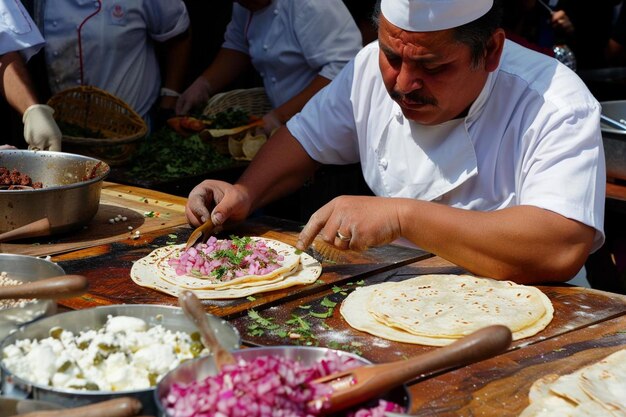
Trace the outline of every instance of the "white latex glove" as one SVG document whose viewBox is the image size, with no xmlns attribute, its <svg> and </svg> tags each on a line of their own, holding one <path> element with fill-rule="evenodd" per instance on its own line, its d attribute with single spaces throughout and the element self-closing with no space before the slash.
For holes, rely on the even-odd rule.
<svg viewBox="0 0 626 417">
<path fill-rule="evenodd" d="M 177 115 L 185 115 L 193 108 L 199 105 L 206 104 L 211 94 L 211 86 L 208 80 L 204 76 L 199 76 L 180 96 L 177 101 L 175 110 Z"/>
<path fill-rule="evenodd" d="M 277 129 L 282 126 L 281 122 L 274 112 L 275 111 L 271 111 L 263 116 L 263 129 L 265 133 L 268 137 Z"/>
<path fill-rule="evenodd" d="M 62 134 L 53 117 L 54 110 L 50 106 L 43 104 L 35 104 L 27 108 L 23 115 L 22 119 L 24 126 L 24 137 L 30 148 L 28 149 L 57 151 L 61 151 L 61 146 Z"/>
</svg>

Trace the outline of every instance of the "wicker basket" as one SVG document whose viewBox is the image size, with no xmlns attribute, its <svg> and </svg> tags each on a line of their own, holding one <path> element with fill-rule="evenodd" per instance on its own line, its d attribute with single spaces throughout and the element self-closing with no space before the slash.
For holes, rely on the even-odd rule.
<svg viewBox="0 0 626 417">
<path fill-rule="evenodd" d="M 217 94 L 209 100 L 203 112 L 204 116 L 210 116 L 226 110 L 230 108 L 239 108 L 246 111 L 252 116 L 261 117 L 273 109 L 266 94 L 264 88 L 260 87 L 259 88 L 243 89 L 239 89 Z"/>
<path fill-rule="evenodd" d="M 100 159 L 112 166 L 119 165 L 129 162 L 141 139 L 147 135 L 147 126 L 144 120 L 122 100 L 101 89 L 91 86 L 81 86 L 62 91 L 53 96 L 47 103 L 55 110 L 54 117 L 57 122 L 68 124 L 99 133 L 102 138 L 72 136 L 64 134 L 62 145 L 64 151 L 81 154 Z"/>
<path fill-rule="evenodd" d="M 204 116 L 212 116 L 220 112 L 233 108 L 238 108 L 244 110 L 251 116 L 261 117 L 273 109 L 265 92 L 265 88 L 252 88 L 250 89 L 239 89 L 217 94 L 209 100 L 203 112 Z M 217 152 L 226 155 L 231 155 L 227 144 L 230 136 L 212 137 L 212 143 Z M 244 137 L 247 131 L 243 131 L 236 135 L 239 137 Z"/>
</svg>

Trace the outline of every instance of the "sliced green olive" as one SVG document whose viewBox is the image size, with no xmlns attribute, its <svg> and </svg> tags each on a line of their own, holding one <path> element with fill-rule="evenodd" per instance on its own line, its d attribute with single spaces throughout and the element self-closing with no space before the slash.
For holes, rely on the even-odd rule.
<svg viewBox="0 0 626 417">
<path fill-rule="evenodd" d="M 72 362 L 70 361 L 65 361 L 57 370 L 57 372 L 64 372 L 69 369 L 72 365 Z"/>
<path fill-rule="evenodd" d="M 100 349 L 106 352 L 114 352 L 119 351 L 119 347 L 114 345 L 110 345 L 103 343 L 99 343 L 101 344 L 98 344 L 99 349 Z"/>
<path fill-rule="evenodd" d="M 152 387 L 156 386 L 158 382 L 158 378 L 159 374 L 157 373 L 149 373 L 148 377 L 151 388 Z"/>
<path fill-rule="evenodd" d="M 97 366 L 98 365 L 102 363 L 106 358 L 106 357 L 99 352 L 95 355 L 93 362 L 93 364 Z"/>
<path fill-rule="evenodd" d="M 190 346 L 190 351 L 192 354 L 194 358 L 199 356 L 202 351 L 204 348 L 204 346 L 199 342 L 192 342 Z"/>
<path fill-rule="evenodd" d="M 84 388 L 87 390 L 92 391 L 98 391 L 100 390 L 99 386 L 95 383 L 91 382 L 88 382 L 85 386 Z"/>
<path fill-rule="evenodd" d="M 51 337 L 55 339 L 60 340 L 61 336 L 62 332 L 63 334 L 63 329 L 59 327 L 54 327 L 50 329 L 49 333 Z"/>
</svg>

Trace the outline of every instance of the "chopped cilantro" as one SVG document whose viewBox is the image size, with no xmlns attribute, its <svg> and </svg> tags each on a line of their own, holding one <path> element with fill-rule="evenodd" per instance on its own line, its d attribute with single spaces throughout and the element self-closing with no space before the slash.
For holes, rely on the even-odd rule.
<svg viewBox="0 0 626 417">
<path fill-rule="evenodd" d="M 333 314 L 334 309 L 332 308 L 328 308 L 326 312 L 322 313 L 310 312 L 309 314 L 314 317 L 319 318 L 328 318 L 332 316 Z"/>
<path fill-rule="evenodd" d="M 334 308 L 337 304 L 337 303 L 332 301 L 326 297 L 324 297 L 320 304 L 325 307 L 332 308 Z"/>
</svg>

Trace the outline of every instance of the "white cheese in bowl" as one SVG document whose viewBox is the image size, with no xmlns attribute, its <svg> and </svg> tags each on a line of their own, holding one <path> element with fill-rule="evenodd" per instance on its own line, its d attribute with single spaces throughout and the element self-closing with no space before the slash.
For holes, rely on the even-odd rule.
<svg viewBox="0 0 626 417">
<path fill-rule="evenodd" d="M 100 329 L 83 331 L 77 334 L 60 328 L 51 329 L 49 337 L 40 340 L 23 339 L 5 347 L 3 351 L 3 362 L 6 368 L 21 379 L 37 384 L 56 388 L 118 392 L 152 388 L 168 372 L 186 360 L 210 353 L 202 346 L 198 333 L 191 334 L 169 330 L 160 325 L 149 327 L 145 321 L 139 318 L 126 316 L 108 316 L 106 324 Z"/>
</svg>

